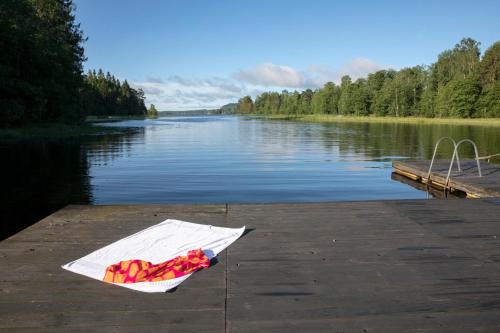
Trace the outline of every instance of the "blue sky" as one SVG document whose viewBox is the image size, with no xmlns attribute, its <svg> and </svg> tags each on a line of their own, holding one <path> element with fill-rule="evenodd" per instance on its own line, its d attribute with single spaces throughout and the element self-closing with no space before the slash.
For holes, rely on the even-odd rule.
<svg viewBox="0 0 500 333">
<path fill-rule="evenodd" d="M 500 38 L 500 1 L 277 1 L 260 1 L 118 0 L 76 0 L 76 18 L 88 39 L 85 45 L 87 60 L 84 68 L 101 68 L 145 90 L 148 103 L 153 103 L 161 110 L 177 110 L 215 107 L 235 101 L 244 94 L 254 95 L 269 90 L 316 88 L 328 81 L 337 82 L 344 73 L 356 78 L 382 68 L 399 68 L 421 64 L 431 64 L 443 50 L 451 48 L 463 37 L 471 37 L 481 42 L 483 50 Z"/>
</svg>

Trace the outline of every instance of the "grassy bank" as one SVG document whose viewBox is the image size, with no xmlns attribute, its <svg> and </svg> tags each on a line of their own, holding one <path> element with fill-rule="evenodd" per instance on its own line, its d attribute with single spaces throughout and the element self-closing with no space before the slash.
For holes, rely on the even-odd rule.
<svg viewBox="0 0 500 333">
<path fill-rule="evenodd" d="M 482 118 L 472 119 L 450 118 L 433 118 L 411 117 L 384 117 L 362 116 L 345 116 L 321 114 L 319 115 L 274 115 L 262 116 L 266 119 L 273 120 L 287 120 L 307 122 L 322 122 L 327 123 L 350 122 L 390 123 L 415 124 L 432 124 L 455 125 L 466 125 L 489 126 L 500 126 L 500 118 Z"/>
<path fill-rule="evenodd" d="M 123 128 L 100 126 L 96 126 L 89 123 L 87 124 L 76 125 L 58 124 L 33 124 L 12 128 L 0 128 L 0 142 L 35 140 L 59 140 L 87 136 L 110 134 L 117 134 L 117 133 L 129 130 L 130 129 Z"/>
<path fill-rule="evenodd" d="M 147 119 L 152 117 L 142 116 L 87 116 L 85 120 L 88 123 L 94 123 L 111 122 L 115 122 L 129 120 L 142 120 Z"/>
</svg>

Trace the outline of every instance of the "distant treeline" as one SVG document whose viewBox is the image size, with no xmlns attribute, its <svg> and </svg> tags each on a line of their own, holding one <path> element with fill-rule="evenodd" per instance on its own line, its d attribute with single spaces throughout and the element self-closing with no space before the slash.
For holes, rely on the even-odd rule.
<svg viewBox="0 0 500 333">
<path fill-rule="evenodd" d="M 125 80 L 122 85 L 114 77 L 92 72 L 87 75 L 83 75 L 84 50 L 82 45 L 85 40 L 80 25 L 75 23 L 73 0 L 0 0 L 0 127 L 7 126 L 21 125 L 26 123 L 51 122 L 78 123 L 87 115 L 145 115 L 144 94 L 139 90 L 132 89 Z"/>
<path fill-rule="evenodd" d="M 267 92 L 257 96 L 255 102 L 248 96 L 241 98 L 238 104 L 238 112 L 243 113 L 272 114 L 323 114 L 365 116 L 371 115 L 405 117 L 405 116 L 470 118 L 477 117 L 500 117 L 500 42 L 493 43 L 480 58 L 479 42 L 469 38 L 463 38 L 453 49 L 442 52 L 438 57 L 437 62 L 429 66 L 417 66 L 398 70 L 381 70 L 354 81 L 347 75 L 342 77 L 340 86 L 328 81 L 322 89 L 298 91 Z"/>
<path fill-rule="evenodd" d="M 217 109 L 198 109 L 194 110 L 172 111 L 163 111 L 159 112 L 159 116 L 182 116 L 215 115 L 226 115 L 233 114 L 237 113 L 237 109 L 238 103 L 229 103 Z"/>
<path fill-rule="evenodd" d="M 122 83 L 108 72 L 106 76 L 102 70 L 97 71 L 93 70 L 84 75 L 84 86 L 82 92 L 82 108 L 86 110 L 88 115 L 99 116 L 103 116 L 107 115 L 114 116 L 127 115 L 144 116 L 147 112 L 144 102 L 144 93 L 141 89 L 137 90 L 131 87 L 126 80 Z"/>
</svg>

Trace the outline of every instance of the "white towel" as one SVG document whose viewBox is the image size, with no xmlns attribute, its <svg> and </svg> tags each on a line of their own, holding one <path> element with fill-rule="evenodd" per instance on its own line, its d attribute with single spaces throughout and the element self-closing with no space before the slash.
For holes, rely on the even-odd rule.
<svg viewBox="0 0 500 333">
<path fill-rule="evenodd" d="M 113 243 L 95 251 L 79 259 L 62 266 L 64 269 L 102 281 L 107 267 L 125 260 L 138 259 L 151 262 L 155 264 L 169 260 L 181 255 L 186 255 L 188 251 L 201 248 L 210 260 L 235 241 L 243 234 L 245 227 L 239 229 L 218 227 L 169 219 Z M 164 292 L 176 287 L 189 277 L 192 273 L 181 277 L 158 282 L 118 283 L 112 284 L 144 292 Z"/>
</svg>

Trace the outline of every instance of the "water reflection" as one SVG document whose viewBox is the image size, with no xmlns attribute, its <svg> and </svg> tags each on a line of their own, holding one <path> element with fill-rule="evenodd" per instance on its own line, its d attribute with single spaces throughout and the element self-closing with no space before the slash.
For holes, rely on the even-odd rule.
<svg viewBox="0 0 500 333">
<path fill-rule="evenodd" d="M 19 231 L 50 214 L 69 204 L 92 204 L 94 201 L 89 173 L 93 163 L 100 165 L 120 156 L 125 156 L 130 150 L 132 137 L 140 137 L 144 135 L 144 129 L 140 128 L 117 135 L 101 136 L 87 139 L 83 142 L 78 140 L 29 142 L 0 144 L 0 153 L 3 161 L 0 165 L 1 185 L 2 183 L 0 217 L 0 240 Z M 88 157 L 89 151 L 93 151 L 93 156 L 99 156 L 90 162 Z"/>
<path fill-rule="evenodd" d="M 450 136 L 457 141 L 466 138 L 474 140 L 478 145 L 480 155 L 492 154 L 500 150 L 499 127 L 451 125 L 405 124 L 371 123 L 340 123 L 336 124 L 323 124 L 321 134 L 328 149 L 331 141 L 337 141 L 341 152 L 352 152 L 371 158 L 392 159 L 396 157 L 404 157 L 420 159 L 431 159 L 435 141 L 444 136 Z M 453 152 L 453 147 L 443 144 L 440 148 L 439 155 L 445 158 L 450 158 Z M 464 145 L 459 150 L 464 157 L 473 157 L 472 146 Z"/>
<path fill-rule="evenodd" d="M 315 124 L 264 120 L 245 117 L 211 116 L 207 117 L 176 117 L 142 121 L 138 120 L 113 123 L 112 126 L 133 128 L 121 134 L 88 138 L 79 142 L 44 142 L 0 145 L 2 183 L 3 187 L 1 215 L 2 237 L 9 235 L 70 203 L 90 204 L 155 203 L 221 203 L 318 202 L 323 201 L 426 198 L 426 193 L 398 181 L 391 180 L 391 160 L 403 158 L 430 158 L 435 141 L 442 136 L 450 136 L 456 139 L 469 138 L 477 141 L 481 156 L 500 152 L 500 138 L 496 127 L 369 123 Z M 452 148 L 443 144 L 441 156 L 451 156 Z M 471 156 L 472 148 L 464 146 L 460 156 Z"/>
<path fill-rule="evenodd" d="M 132 146 L 135 144 L 144 144 L 145 127 L 131 127 L 130 130 L 122 132 L 118 134 L 99 136 L 90 140 L 88 139 L 81 142 L 82 148 L 84 151 L 90 167 L 95 166 L 105 166 L 110 164 L 115 158 L 122 157 L 131 157 Z"/>
</svg>

